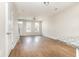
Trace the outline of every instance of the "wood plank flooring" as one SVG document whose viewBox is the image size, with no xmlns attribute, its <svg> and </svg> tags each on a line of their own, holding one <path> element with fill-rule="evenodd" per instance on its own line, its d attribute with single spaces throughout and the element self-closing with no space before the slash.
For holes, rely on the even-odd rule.
<svg viewBox="0 0 79 59">
<path fill-rule="evenodd" d="M 14 49 L 12 50 L 9 56 L 10 57 L 74 57 L 76 54 L 76 49 L 71 46 L 68 45 L 62 42 L 52 39 L 46 38 L 48 37 L 38 36 L 23 36 L 25 37 L 22 36 L 19 41 L 16 45 Z"/>
</svg>

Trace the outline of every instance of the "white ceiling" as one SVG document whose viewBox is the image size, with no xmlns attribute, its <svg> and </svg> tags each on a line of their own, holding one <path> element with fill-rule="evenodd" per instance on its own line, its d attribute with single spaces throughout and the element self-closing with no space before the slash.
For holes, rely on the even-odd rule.
<svg viewBox="0 0 79 59">
<path fill-rule="evenodd" d="M 33 17 L 41 17 L 45 16 L 43 17 L 50 16 L 54 16 L 52 15 L 56 14 L 61 11 L 64 10 L 69 7 L 73 5 L 74 4 L 76 3 L 66 2 L 50 2 L 48 6 L 46 6 L 42 3 L 44 2 L 17 2 L 15 3 L 14 3 L 16 7 L 18 15 L 20 16 Z M 57 10 L 54 9 L 57 8 Z"/>
</svg>

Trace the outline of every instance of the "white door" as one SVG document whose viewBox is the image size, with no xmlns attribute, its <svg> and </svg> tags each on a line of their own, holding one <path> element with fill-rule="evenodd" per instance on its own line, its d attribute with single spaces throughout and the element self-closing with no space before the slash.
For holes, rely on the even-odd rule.
<svg viewBox="0 0 79 59">
<path fill-rule="evenodd" d="M 11 45 L 10 49 L 12 49 L 13 45 L 12 47 L 13 43 L 13 14 L 12 12 L 9 20 L 8 18 L 8 28 L 7 26 L 8 31 L 7 32 L 8 38 L 9 42 L 8 40 L 10 46 L 11 43 Z"/>
<path fill-rule="evenodd" d="M 6 12 L 8 13 L 6 15 L 8 14 L 9 16 L 8 17 L 6 16 L 6 36 L 7 42 L 8 46 L 7 44 L 7 49 L 8 49 L 6 53 L 9 55 L 10 52 L 13 47 L 12 45 L 13 41 L 13 13 L 9 11 L 11 10 L 9 9 L 10 10 L 6 10 L 10 12 Z M 8 6 L 8 5 L 7 4 L 7 6 Z"/>
</svg>

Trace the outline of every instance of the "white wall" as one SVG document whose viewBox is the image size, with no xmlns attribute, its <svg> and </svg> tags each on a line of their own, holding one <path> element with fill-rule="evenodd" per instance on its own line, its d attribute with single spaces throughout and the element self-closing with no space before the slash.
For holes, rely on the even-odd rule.
<svg viewBox="0 0 79 59">
<path fill-rule="evenodd" d="M 72 6 L 69 8 L 65 10 L 64 10 L 61 12 L 55 15 L 56 16 L 49 17 L 44 21 L 43 22 L 43 27 L 42 25 L 43 31 L 42 30 L 43 34 L 43 35 L 48 37 L 58 39 L 64 41 L 68 41 L 66 42 L 71 41 L 70 39 L 72 38 L 76 40 L 77 40 L 76 43 L 78 40 L 78 44 L 79 42 L 79 4 L 75 4 L 77 5 Z"/>
<path fill-rule="evenodd" d="M 5 33 L 5 3 L 0 2 L 0 56 L 5 56 L 5 51 L 6 47 L 5 44 L 6 46 L 5 42 L 6 44 Z"/>
</svg>

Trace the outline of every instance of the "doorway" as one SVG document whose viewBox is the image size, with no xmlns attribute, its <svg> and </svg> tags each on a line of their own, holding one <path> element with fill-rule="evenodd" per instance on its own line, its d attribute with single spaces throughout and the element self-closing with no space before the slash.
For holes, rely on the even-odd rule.
<svg viewBox="0 0 79 59">
<path fill-rule="evenodd" d="M 22 21 L 18 21 L 18 29 L 21 36 L 32 35 L 42 35 L 42 22 L 40 21 L 27 20 L 24 21 L 20 20 Z"/>
</svg>

